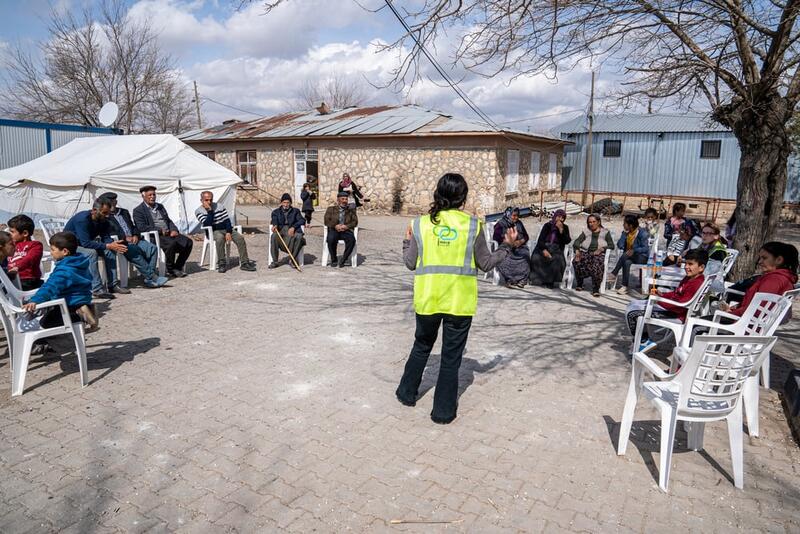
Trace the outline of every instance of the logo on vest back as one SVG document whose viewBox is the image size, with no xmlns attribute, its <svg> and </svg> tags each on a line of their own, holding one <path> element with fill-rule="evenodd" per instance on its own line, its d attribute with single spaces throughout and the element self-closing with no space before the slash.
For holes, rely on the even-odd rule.
<svg viewBox="0 0 800 534">
<path fill-rule="evenodd" d="M 433 234 L 437 237 L 439 246 L 449 246 L 451 242 L 458 238 L 458 233 L 456 229 L 445 225 L 438 225 L 433 228 Z"/>
</svg>

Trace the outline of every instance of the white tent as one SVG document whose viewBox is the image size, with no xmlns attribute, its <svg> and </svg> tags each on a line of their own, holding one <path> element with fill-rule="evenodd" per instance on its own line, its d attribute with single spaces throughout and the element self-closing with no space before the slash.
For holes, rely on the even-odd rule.
<svg viewBox="0 0 800 534">
<path fill-rule="evenodd" d="M 128 135 L 79 138 L 54 151 L 27 163 L 0 171 L 0 223 L 17 214 L 24 213 L 34 218 L 36 222 L 46 217 L 68 218 L 78 211 L 91 208 L 93 201 L 104 192 L 111 191 L 117 193 L 119 206 L 131 210 L 142 202 L 139 188 L 144 185 L 157 186 L 157 201 L 163 204 L 173 220 L 183 233 L 192 231 L 198 227 L 193 211 L 200 205 L 199 194 L 205 190 L 211 191 L 216 201 L 225 206 L 231 216 L 235 213 L 236 185 L 242 181 L 235 173 L 204 156 L 171 135 Z"/>
</svg>

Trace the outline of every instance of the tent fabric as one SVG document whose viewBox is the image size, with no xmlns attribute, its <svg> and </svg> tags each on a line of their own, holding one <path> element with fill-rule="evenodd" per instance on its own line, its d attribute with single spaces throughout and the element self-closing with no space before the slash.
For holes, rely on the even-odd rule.
<svg viewBox="0 0 800 534">
<path fill-rule="evenodd" d="M 182 232 L 196 231 L 198 225 L 193 214 L 199 203 L 199 193 L 207 189 L 213 193 L 216 201 L 225 206 L 229 213 L 235 214 L 236 185 L 242 181 L 235 173 L 204 156 L 171 135 L 130 135 L 79 138 L 50 153 L 24 164 L 0 171 L 0 218 L 4 221 L 16 214 L 26 213 L 37 222 L 43 218 L 69 218 L 76 212 L 90 208 L 93 201 L 104 192 L 112 191 L 118 193 L 118 205 L 131 210 L 141 202 L 140 186 L 153 184 L 157 189 L 157 201 L 163 204 Z"/>
</svg>

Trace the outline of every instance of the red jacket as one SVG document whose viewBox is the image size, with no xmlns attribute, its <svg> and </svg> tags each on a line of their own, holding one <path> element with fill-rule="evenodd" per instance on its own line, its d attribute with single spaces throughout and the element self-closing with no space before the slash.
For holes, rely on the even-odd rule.
<svg viewBox="0 0 800 534">
<path fill-rule="evenodd" d="M 9 268 L 16 268 L 18 271 L 18 277 L 22 280 L 38 280 L 42 278 L 40 264 L 43 254 L 43 246 L 41 242 L 34 240 L 16 242 L 14 255 L 9 259 L 8 264 Z"/>
<path fill-rule="evenodd" d="M 684 303 L 690 301 L 703 284 L 705 279 L 704 275 L 701 274 L 693 278 L 684 277 L 676 289 L 660 295 L 663 297 L 676 302 Z M 687 308 L 665 303 L 659 303 L 660 306 L 676 315 L 682 322 L 686 320 Z"/>
<path fill-rule="evenodd" d="M 798 279 L 797 275 L 786 269 L 776 269 L 776 270 L 768 272 L 759 277 L 747 290 L 740 304 L 735 308 L 731 309 L 729 313 L 739 316 L 743 315 L 756 293 L 768 293 L 781 295 L 785 292 L 793 289 Z"/>
</svg>

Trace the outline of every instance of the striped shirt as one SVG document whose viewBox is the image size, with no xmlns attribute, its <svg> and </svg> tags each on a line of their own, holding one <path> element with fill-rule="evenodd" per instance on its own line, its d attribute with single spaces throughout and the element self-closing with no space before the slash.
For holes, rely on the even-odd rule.
<svg viewBox="0 0 800 534">
<path fill-rule="evenodd" d="M 210 211 L 201 206 L 194 212 L 201 226 L 212 226 L 213 231 L 223 230 L 228 232 L 232 230 L 232 225 L 228 213 L 224 206 L 221 206 L 215 203 L 212 203 Z"/>
</svg>

